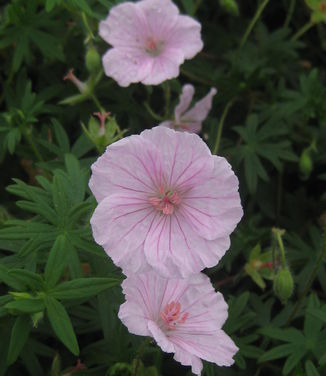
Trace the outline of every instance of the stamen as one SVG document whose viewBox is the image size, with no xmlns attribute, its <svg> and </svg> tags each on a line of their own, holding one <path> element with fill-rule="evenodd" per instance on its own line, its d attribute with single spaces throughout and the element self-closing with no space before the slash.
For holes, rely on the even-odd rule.
<svg viewBox="0 0 326 376">
<path fill-rule="evenodd" d="M 171 301 L 173 302 L 167 304 L 164 308 L 160 315 L 163 322 L 166 327 L 171 330 L 175 330 L 176 329 L 178 325 L 183 324 L 187 319 L 190 313 L 186 312 L 181 315 L 180 313 L 181 309 L 181 304 L 178 302 Z"/>
<path fill-rule="evenodd" d="M 149 203 L 156 209 L 160 211 L 165 215 L 169 215 L 173 214 L 174 211 L 176 206 L 180 204 L 181 200 L 179 194 L 175 191 L 166 191 L 162 185 L 159 190 L 160 192 L 158 197 L 153 197 L 149 198 Z"/>
<path fill-rule="evenodd" d="M 154 57 L 159 55 L 161 53 L 164 43 L 161 41 L 155 41 L 153 37 L 149 37 L 146 42 L 145 46 L 145 50 L 149 55 L 154 56 Z"/>
</svg>

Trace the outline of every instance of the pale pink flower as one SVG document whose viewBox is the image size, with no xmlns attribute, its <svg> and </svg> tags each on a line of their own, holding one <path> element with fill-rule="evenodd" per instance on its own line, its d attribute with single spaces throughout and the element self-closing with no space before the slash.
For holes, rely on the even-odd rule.
<svg viewBox="0 0 326 376">
<path fill-rule="evenodd" d="M 118 316 L 132 334 L 153 337 L 162 350 L 169 353 L 174 353 L 174 359 L 184 365 L 192 367 L 192 372 L 199 375 L 203 367 L 201 359 L 215 363 L 220 366 L 229 366 L 234 363 L 233 356 L 239 350 L 229 336 L 221 329 L 227 318 L 227 306 L 221 294 L 215 291 L 207 276 L 200 273 L 188 279 L 165 279 L 157 275 L 154 271 L 141 274 L 128 276 L 122 283 L 123 291 L 127 300 L 120 308 Z"/>
<path fill-rule="evenodd" d="M 183 86 L 182 91 L 180 98 L 179 104 L 175 108 L 174 115 L 174 119 L 165 121 L 159 125 L 165 126 L 181 131 L 186 131 L 190 132 L 199 133 L 202 127 L 202 123 L 206 118 L 212 106 L 212 102 L 213 98 L 217 92 L 216 88 L 211 88 L 208 94 L 194 105 L 190 110 L 189 107 L 193 98 L 195 90 L 191 84 L 187 84 Z"/>
<path fill-rule="evenodd" d="M 132 83 L 141 82 L 148 85 L 156 85 L 179 75 L 179 66 L 187 59 L 191 59 L 202 49 L 203 45 L 200 34 L 201 26 L 197 21 L 190 17 L 179 14 L 178 8 L 169 0 L 144 0 L 134 3 L 128 2 L 112 7 L 108 16 L 105 20 L 100 22 L 99 33 L 104 40 L 113 46 L 103 57 L 104 70 L 107 76 L 112 77 L 121 86 L 127 86 Z"/>
<path fill-rule="evenodd" d="M 89 185 L 99 204 L 91 218 L 91 222 L 94 238 L 98 244 L 102 245 L 106 252 L 123 271 L 137 273 L 153 267 L 161 275 L 173 277 L 181 276 L 185 277 L 199 272 L 206 267 L 215 266 L 230 246 L 229 236 L 243 215 L 238 190 L 238 180 L 225 158 L 213 156 L 207 146 L 197 134 L 180 132 L 164 127 L 155 127 L 140 134 L 127 137 L 109 146 L 106 151 L 92 166 L 92 175 Z"/>
</svg>

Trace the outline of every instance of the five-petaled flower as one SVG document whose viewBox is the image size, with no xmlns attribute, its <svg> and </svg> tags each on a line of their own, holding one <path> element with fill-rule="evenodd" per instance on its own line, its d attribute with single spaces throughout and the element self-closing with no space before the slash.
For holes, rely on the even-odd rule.
<svg viewBox="0 0 326 376">
<path fill-rule="evenodd" d="M 91 219 L 91 223 L 94 237 L 116 264 L 122 268 L 125 273 L 137 273 L 154 268 L 160 275 L 168 277 L 185 277 L 199 272 L 205 268 L 215 266 L 230 246 L 229 236 L 243 215 L 238 190 L 238 180 L 225 158 L 213 156 L 207 146 L 198 135 L 186 132 L 179 132 L 160 126 L 126 138 L 109 146 L 104 154 L 93 164 L 90 188 L 99 203 Z"/>
<path fill-rule="evenodd" d="M 188 279 L 166 279 L 157 275 L 153 270 L 142 274 L 128 276 L 122 284 L 123 292 L 126 297 L 126 301 L 120 308 L 118 315 L 131 333 L 138 335 L 153 337 L 162 350 L 169 353 L 174 353 L 174 359 L 185 365 L 191 365 L 193 373 L 200 374 L 203 366 L 201 359 L 213 362 L 220 366 L 229 366 L 233 364 L 233 356 L 239 350 L 229 336 L 221 329 L 227 317 L 227 306 L 221 294 L 215 291 L 207 276 L 201 273 Z"/>
<path fill-rule="evenodd" d="M 142 0 L 136 3 L 128 2 L 113 7 L 108 16 L 99 26 L 99 35 L 107 42 L 113 46 L 103 57 L 104 70 L 106 74 L 116 80 L 120 86 L 127 86 L 132 83 L 141 82 L 148 85 L 157 85 L 168 79 L 174 78 L 179 75 L 179 66 L 187 59 L 193 58 L 203 47 L 200 33 L 201 25 L 191 17 L 179 14 L 178 8 L 169 0 Z"/>
<path fill-rule="evenodd" d="M 170 127 L 170 128 L 182 131 L 186 131 L 190 132 L 199 133 L 202 127 L 202 123 L 207 116 L 212 106 L 212 101 L 214 96 L 217 92 L 216 88 L 211 88 L 208 94 L 194 105 L 190 110 L 189 107 L 193 98 L 195 90 L 191 84 L 187 84 L 183 86 L 182 91 L 180 98 L 179 104 L 175 108 L 174 115 L 174 119 L 165 121 L 159 125 Z"/>
</svg>

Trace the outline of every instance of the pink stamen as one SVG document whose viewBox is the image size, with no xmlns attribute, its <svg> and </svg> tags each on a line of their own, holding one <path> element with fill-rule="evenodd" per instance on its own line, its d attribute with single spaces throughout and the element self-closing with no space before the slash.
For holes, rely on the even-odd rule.
<svg viewBox="0 0 326 376">
<path fill-rule="evenodd" d="M 173 302 L 167 304 L 164 308 L 160 315 L 166 327 L 171 330 L 175 330 L 177 326 L 177 325 L 182 324 L 185 322 L 189 315 L 187 311 L 181 315 L 180 313 L 181 309 L 181 304 L 178 302 L 171 301 Z"/>
<path fill-rule="evenodd" d="M 157 56 L 161 53 L 163 45 L 163 42 L 154 40 L 153 37 L 149 37 L 146 42 L 145 47 L 146 52 L 152 56 Z"/>
<path fill-rule="evenodd" d="M 160 193 L 159 197 L 153 197 L 149 198 L 149 201 L 152 206 L 166 215 L 171 215 L 174 211 L 176 206 L 180 204 L 181 200 L 179 195 L 176 191 L 170 192 L 165 190 L 163 186 L 161 186 L 160 189 Z"/>
</svg>

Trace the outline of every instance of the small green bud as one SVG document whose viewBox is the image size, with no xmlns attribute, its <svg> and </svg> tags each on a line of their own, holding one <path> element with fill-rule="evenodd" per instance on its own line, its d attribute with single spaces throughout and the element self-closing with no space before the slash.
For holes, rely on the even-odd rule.
<svg viewBox="0 0 326 376">
<path fill-rule="evenodd" d="M 292 296 L 294 288 L 294 284 L 292 275 L 288 268 L 283 268 L 279 270 L 274 278 L 273 285 L 273 289 L 276 296 L 280 299 L 283 304 L 286 304 L 287 300 Z"/>
<path fill-rule="evenodd" d="M 308 178 L 311 173 L 313 169 L 313 162 L 310 154 L 310 150 L 309 149 L 305 149 L 302 153 L 300 157 L 299 164 L 300 173 L 301 173 L 303 178 Z"/>
<path fill-rule="evenodd" d="M 37 328 L 39 322 L 43 319 L 44 315 L 43 311 L 39 311 L 41 312 L 37 312 L 31 315 L 32 320 L 33 324 L 33 327 L 36 328 Z"/>
<path fill-rule="evenodd" d="M 219 0 L 220 6 L 227 12 L 232 15 L 237 16 L 239 15 L 239 10 L 237 2 L 234 0 Z"/>
<path fill-rule="evenodd" d="M 101 59 L 99 54 L 95 48 L 94 47 L 90 47 L 87 52 L 86 55 L 85 60 L 86 66 L 89 72 L 92 73 L 96 73 L 99 69 L 101 65 Z"/>
</svg>

